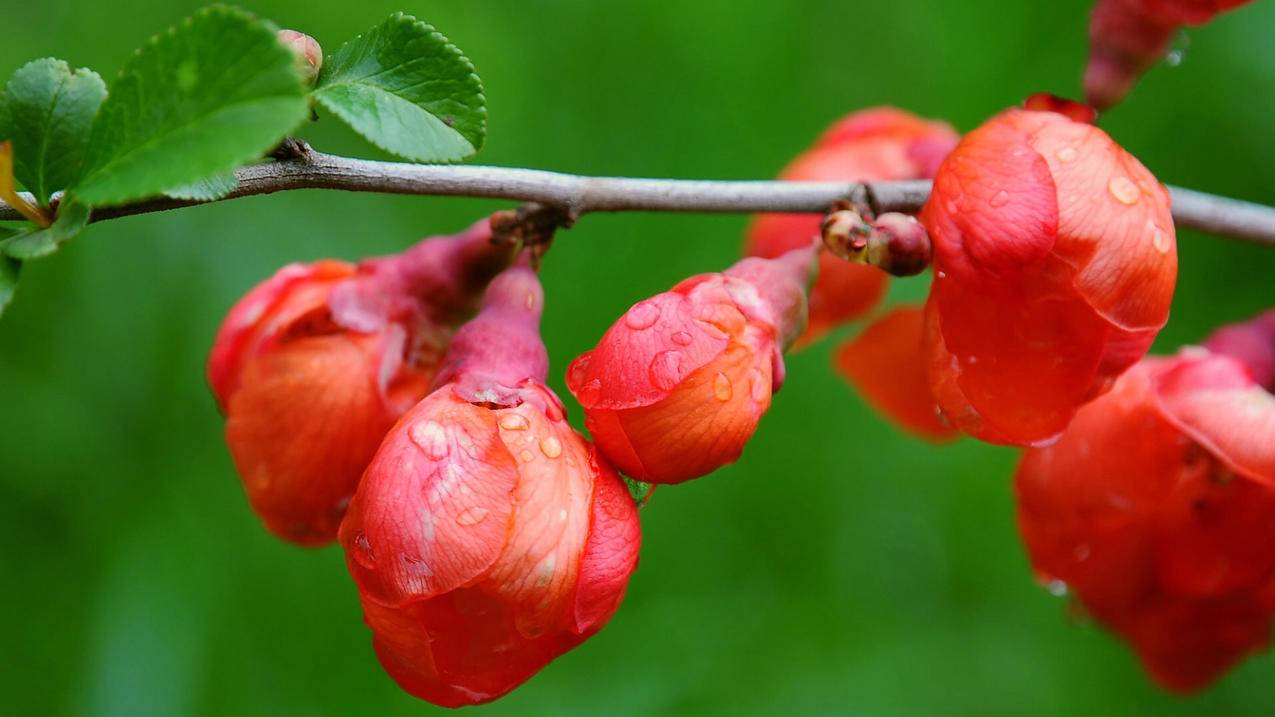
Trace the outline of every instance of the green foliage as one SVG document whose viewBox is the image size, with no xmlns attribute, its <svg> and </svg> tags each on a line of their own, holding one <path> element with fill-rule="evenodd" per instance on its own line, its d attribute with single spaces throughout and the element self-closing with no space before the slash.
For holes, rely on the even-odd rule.
<svg viewBox="0 0 1275 717">
<path fill-rule="evenodd" d="M 349 42 L 327 60 L 313 95 L 318 103 L 371 142 L 389 152 L 416 162 L 452 162 L 472 156 L 483 144 L 486 132 L 486 102 L 482 86 L 470 60 L 431 25 L 399 12 L 380 25 Z"/>
<path fill-rule="evenodd" d="M 80 199 L 93 205 L 116 204 L 157 194 L 230 170 L 263 154 L 306 118 L 307 109 L 304 90 L 291 53 L 277 41 L 274 26 L 237 9 L 214 5 L 155 38 L 128 61 L 93 125 L 84 176 L 72 189 Z"/>
<path fill-rule="evenodd" d="M 622 475 L 621 477 L 625 484 L 632 498 L 639 508 L 644 507 L 650 499 L 651 495 L 654 490 L 654 486 L 650 483 L 637 480 Z"/>
<path fill-rule="evenodd" d="M 164 195 L 176 199 L 200 201 L 212 201 L 226 197 L 238 187 L 238 182 L 234 172 L 223 172 L 162 192 Z"/>
<path fill-rule="evenodd" d="M 7 257 L 0 257 L 0 316 L 2 316 L 7 306 L 11 302 L 17 287 L 21 265 L 20 261 Z"/>
<path fill-rule="evenodd" d="M 12 140 L 15 176 L 45 207 L 54 192 L 65 188 L 75 181 L 83 165 L 91 124 L 108 92 L 99 74 L 84 68 L 73 70 L 63 60 L 44 58 L 30 62 L 19 69 L 7 83 L 2 101 L 4 108 L 0 115 L 0 138 Z"/>
<path fill-rule="evenodd" d="M 56 220 L 48 228 L 40 228 L 19 234 L 0 242 L 0 253 L 9 258 L 23 261 L 45 257 L 55 252 L 64 243 L 79 234 L 88 223 L 90 216 L 89 206 L 77 200 L 70 200 L 62 203 L 59 208 Z"/>
</svg>

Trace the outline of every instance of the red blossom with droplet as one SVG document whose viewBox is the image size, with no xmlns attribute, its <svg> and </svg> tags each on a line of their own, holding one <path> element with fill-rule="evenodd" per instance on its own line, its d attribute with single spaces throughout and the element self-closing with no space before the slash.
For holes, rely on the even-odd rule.
<svg viewBox="0 0 1275 717">
<path fill-rule="evenodd" d="M 507 269 L 491 283 L 478 316 L 456 332 L 434 390 L 396 423 L 368 466 L 339 534 L 382 665 L 405 691 L 433 703 L 451 707 L 488 702 L 512 690 L 550 662 L 600 629 L 617 609 L 637 560 L 640 530 L 634 503 L 616 471 L 567 423 L 561 402 L 544 384 L 548 361 L 538 330 L 544 295 L 533 271 L 521 266 Z"/>
<path fill-rule="evenodd" d="M 924 311 L 922 307 L 909 305 L 897 307 L 874 320 L 863 332 L 843 345 L 836 353 L 836 366 L 840 373 L 860 392 L 874 408 L 907 430 L 932 441 L 946 441 L 955 437 L 959 432 L 942 419 L 930 389 L 923 342 L 924 334 Z"/>
<path fill-rule="evenodd" d="M 1202 26 L 1219 13 L 1244 5 L 1252 0 L 1099 0 L 1093 9 L 1089 27 L 1090 54 L 1084 77 L 1085 93 L 1089 103 L 1102 110 L 1120 102 L 1142 74 L 1165 57 L 1175 36 L 1182 26 Z"/>
<path fill-rule="evenodd" d="M 1120 378 L 1110 392 L 1082 409 L 1057 444 L 1027 451 L 1017 473 L 1019 525 L 1033 565 L 1043 581 L 1067 586 L 1098 621 L 1129 641 L 1154 679 L 1168 689 L 1187 693 L 1207 686 L 1243 657 L 1268 646 L 1275 609 L 1275 398 L 1254 381 L 1254 365 L 1220 351 L 1187 349 L 1171 359 L 1147 358 Z M 1275 360 L 1275 331 L 1267 330 L 1262 366 Z"/>
<path fill-rule="evenodd" d="M 856 182 L 929 178 L 959 138 L 947 123 L 925 120 L 896 108 L 878 107 L 853 113 L 835 123 L 807 150 L 782 171 L 779 178 L 788 180 Z M 876 268 L 848 262 L 826 253 L 819 258 L 819 273 L 809 296 L 809 325 L 799 344 L 813 340 L 839 324 L 855 319 L 873 307 L 883 296 L 888 276 Z M 805 246 L 820 233 L 820 216 L 815 214 L 767 214 L 758 216 L 749 228 L 745 252 L 750 255 L 772 258 Z"/>
<path fill-rule="evenodd" d="M 289 265 L 245 295 L 229 313 L 218 332 L 207 366 L 208 381 L 226 420 L 226 438 L 252 507 L 276 536 L 303 545 L 318 545 L 334 540 L 344 509 L 373 453 L 394 421 L 426 393 L 455 325 L 474 309 L 487 281 L 510 261 L 510 250 L 492 244 L 486 219 L 459 235 L 427 239 L 402 254 L 351 264 L 332 260 Z"/>
<path fill-rule="evenodd" d="M 607 331 L 595 348 L 579 356 L 567 370 L 567 386 L 584 407 L 587 427 L 603 453 L 622 472 L 639 480 L 657 483 L 676 483 L 702 476 L 738 458 L 784 378 L 783 350 L 802 332 L 806 314 L 805 286 L 814 263 L 814 243 L 774 259 L 746 258 L 724 272 L 694 276 L 667 291 L 635 304 Z"/>
<path fill-rule="evenodd" d="M 948 420 L 968 434 L 990 442 L 1024 445 L 1047 441 L 1061 433 L 1079 407 L 1103 393 L 1122 372 L 1141 358 L 1166 320 L 1177 276 L 1176 244 L 1168 193 L 1155 177 L 1100 129 L 1055 112 L 1010 109 L 968 134 L 942 164 L 921 217 L 933 242 L 935 276 L 926 308 L 926 340 L 931 389 Z"/>
</svg>

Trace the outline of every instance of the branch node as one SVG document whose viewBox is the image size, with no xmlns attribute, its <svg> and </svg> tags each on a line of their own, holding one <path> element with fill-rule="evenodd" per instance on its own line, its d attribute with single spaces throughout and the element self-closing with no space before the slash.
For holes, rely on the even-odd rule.
<svg viewBox="0 0 1275 717">
<path fill-rule="evenodd" d="M 500 245 L 516 247 L 527 251 L 533 267 L 538 268 L 541 259 L 551 246 L 556 232 L 559 228 L 570 228 L 578 217 L 578 213 L 566 208 L 530 202 L 520 206 L 515 210 L 507 210 L 494 213 L 491 218 L 492 241 Z"/>
<path fill-rule="evenodd" d="M 275 148 L 270 151 L 268 156 L 278 161 L 297 161 L 309 164 L 313 162 L 315 153 L 311 146 L 304 140 L 293 137 L 285 137 Z"/>
</svg>

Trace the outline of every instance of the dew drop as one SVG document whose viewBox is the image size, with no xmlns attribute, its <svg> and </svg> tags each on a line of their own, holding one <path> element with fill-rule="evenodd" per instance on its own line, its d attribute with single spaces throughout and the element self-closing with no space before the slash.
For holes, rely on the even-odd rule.
<svg viewBox="0 0 1275 717">
<path fill-rule="evenodd" d="M 713 387 L 713 392 L 716 399 L 720 401 L 729 401 L 733 395 L 733 388 L 730 380 L 723 372 L 718 372 L 714 378 Z"/>
<path fill-rule="evenodd" d="M 1065 597 L 1068 593 L 1068 586 L 1064 581 L 1055 579 L 1047 582 L 1045 586 L 1050 593 L 1056 597 Z"/>
<path fill-rule="evenodd" d="M 1111 179 L 1108 184 L 1109 193 L 1119 202 L 1126 205 L 1133 205 L 1138 201 L 1140 193 L 1139 189 L 1129 178 L 1122 176 L 1116 176 Z"/>
<path fill-rule="evenodd" d="M 581 403 L 587 407 L 596 404 L 600 397 L 601 393 L 601 381 L 598 379 L 593 379 L 579 386 L 576 392 L 576 396 Z"/>
<path fill-rule="evenodd" d="M 375 557 L 369 540 L 363 531 L 359 531 L 356 535 L 353 542 L 355 549 L 354 556 L 357 561 L 366 568 L 373 568 L 375 561 Z"/>
<path fill-rule="evenodd" d="M 1077 159 L 1078 153 L 1074 147 L 1068 146 L 1060 149 L 1055 153 L 1058 160 L 1065 163 L 1069 163 L 1074 161 Z"/>
<path fill-rule="evenodd" d="M 1004 190 L 1000 190 L 989 200 L 989 204 L 994 208 L 1004 207 L 1009 202 L 1009 194 Z"/>
<path fill-rule="evenodd" d="M 534 293 L 528 292 L 525 298 L 525 307 L 529 310 L 535 309 L 536 299 Z"/>
<path fill-rule="evenodd" d="M 643 330 L 653 325 L 659 317 L 660 313 L 659 307 L 647 301 L 643 301 L 633 306 L 625 315 L 625 324 L 630 328 L 636 330 Z"/>
<path fill-rule="evenodd" d="M 761 370 L 754 368 L 749 371 L 748 377 L 750 392 L 750 396 L 755 403 L 764 403 L 771 393 L 771 385 Z"/>
<path fill-rule="evenodd" d="M 409 437 L 430 459 L 441 460 L 449 454 L 449 448 L 446 431 L 441 424 L 432 420 L 427 420 L 413 425 L 409 431 Z"/>
<path fill-rule="evenodd" d="M 947 276 L 946 272 L 940 270 L 936 273 L 936 277 L 939 279 L 945 279 Z"/>
<path fill-rule="evenodd" d="M 591 353 L 584 353 L 569 365 L 567 378 L 570 384 L 580 384 L 584 382 L 587 375 L 589 366 L 591 362 Z"/>
<path fill-rule="evenodd" d="M 520 454 L 520 458 L 524 463 L 528 463 L 534 460 L 534 455 L 531 451 L 523 449 Z"/>
<path fill-rule="evenodd" d="M 682 354 L 678 351 L 670 350 L 661 352 L 655 356 L 649 368 L 650 379 L 655 386 L 662 390 L 671 390 L 682 379 L 681 368 Z"/>
<path fill-rule="evenodd" d="M 564 508 L 565 509 L 560 509 L 558 518 L 560 522 L 565 522 L 568 517 L 568 511 Z"/>
<path fill-rule="evenodd" d="M 477 506 L 472 506 L 465 509 L 456 516 L 455 521 L 459 526 L 471 526 L 482 522 L 488 516 L 488 511 L 484 508 Z"/>
<path fill-rule="evenodd" d="M 1154 248 L 1161 254 L 1167 254 L 1171 248 L 1171 243 L 1166 233 L 1157 225 L 1152 222 L 1148 221 L 1148 228 L 1151 233 L 1152 240 Z"/>
<path fill-rule="evenodd" d="M 1176 67 L 1181 65 L 1185 58 L 1186 52 L 1190 44 L 1190 38 L 1185 30 L 1179 29 L 1173 40 L 1172 46 L 1165 58 L 1165 64 L 1171 67 Z"/>
<path fill-rule="evenodd" d="M 500 427 L 507 430 L 516 431 L 521 431 L 529 428 L 529 423 L 525 417 L 517 413 L 507 413 L 500 418 L 499 423 Z"/>
<path fill-rule="evenodd" d="M 692 342 L 692 338 L 691 334 L 685 331 L 678 331 L 673 333 L 670 338 L 673 343 L 682 346 L 687 346 Z"/>
<path fill-rule="evenodd" d="M 562 445 L 558 438 L 554 436 L 550 436 L 540 440 L 540 450 L 547 458 L 554 459 L 560 456 L 562 452 Z"/>
</svg>

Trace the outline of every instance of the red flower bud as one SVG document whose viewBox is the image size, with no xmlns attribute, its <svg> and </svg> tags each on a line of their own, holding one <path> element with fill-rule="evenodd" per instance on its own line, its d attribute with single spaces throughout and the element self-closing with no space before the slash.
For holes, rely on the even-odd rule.
<svg viewBox="0 0 1275 717">
<path fill-rule="evenodd" d="M 551 661 L 600 629 L 617 609 L 637 560 L 640 531 L 633 501 L 619 476 L 567 422 L 561 402 L 544 384 L 548 361 L 537 330 L 544 296 L 532 270 L 514 266 L 492 282 L 478 316 L 457 332 L 434 390 L 395 425 L 369 465 L 339 532 L 383 668 L 409 693 L 436 704 L 452 707 L 489 701 L 509 692 Z"/>
<path fill-rule="evenodd" d="M 394 421 L 423 395 L 434 375 L 455 323 L 471 312 L 487 280 L 509 262 L 509 250 L 491 245 L 486 220 L 457 236 L 429 238 L 400 255 L 365 261 L 356 267 L 336 260 L 290 265 L 248 293 L 229 313 L 218 333 L 208 362 L 208 379 L 226 422 L 227 442 L 253 508 L 277 536 L 304 545 L 318 545 L 333 539 L 345 507 L 374 451 Z"/>
<path fill-rule="evenodd" d="M 933 242 L 935 277 L 927 306 L 927 337 L 932 389 L 946 416 L 961 429 L 988 442 L 1026 444 L 1047 441 L 1063 430 L 1078 407 L 1104 392 L 1115 378 L 1143 355 L 1166 320 L 1176 277 L 1176 247 L 1168 194 L 1151 173 L 1100 130 L 1057 113 L 1009 109 L 966 136 L 941 167 L 921 216 Z"/>
<path fill-rule="evenodd" d="M 281 43 L 293 53 L 296 59 L 296 66 L 304 82 L 308 85 L 313 85 L 320 74 L 323 62 L 323 53 L 320 45 L 314 38 L 308 35 L 294 30 L 285 29 L 278 31 L 277 35 Z"/>
<path fill-rule="evenodd" d="M 927 121 L 895 108 L 883 107 L 853 113 L 830 127 L 811 149 L 802 154 L 779 175 L 781 179 L 815 181 L 874 181 L 929 178 L 956 142 L 958 137 L 947 123 Z M 800 342 L 805 344 L 839 324 L 851 320 L 871 309 L 885 292 L 886 276 L 881 271 L 841 260 L 833 255 L 820 255 L 818 276 L 810 294 L 809 325 Z M 746 254 L 772 258 L 801 247 L 820 234 L 820 217 L 812 214 L 759 214 L 748 231 Z"/>
<path fill-rule="evenodd" d="M 648 482 L 675 483 L 701 476 L 737 459 L 782 382 L 784 373 L 782 350 L 802 331 L 806 312 L 805 287 L 814 259 L 814 244 L 771 260 L 748 258 L 722 273 L 693 276 L 668 291 L 634 305 L 608 330 L 594 349 L 579 356 L 567 370 L 567 386 L 584 407 L 587 427 L 605 456 L 628 476 Z"/>
<path fill-rule="evenodd" d="M 873 321 L 861 334 L 842 346 L 836 354 L 836 367 L 865 397 L 872 406 L 911 432 L 934 441 L 951 440 L 957 431 L 942 419 L 930 389 L 923 343 L 924 323 L 923 309 L 919 306 L 901 306 Z"/>
<path fill-rule="evenodd" d="M 1084 78 L 1085 93 L 1089 103 L 1100 109 L 1105 109 L 1121 101 L 1141 75 L 1165 56 L 1175 33 L 1184 25 L 1203 25 L 1219 13 L 1245 4 L 1251 0 L 1098 0 L 1089 22 L 1090 55 Z"/>
<path fill-rule="evenodd" d="M 1081 409 L 1057 444 L 1027 450 L 1017 475 L 1020 528 L 1035 569 L 1045 582 L 1070 588 L 1098 621 L 1130 642 L 1153 677 L 1168 690 L 1191 691 L 1205 687 L 1241 658 L 1268 645 L 1275 608 L 1275 398 L 1253 383 L 1249 370 L 1232 357 L 1190 348 L 1172 359 L 1146 359 L 1121 377 L 1110 392 Z"/>
</svg>

